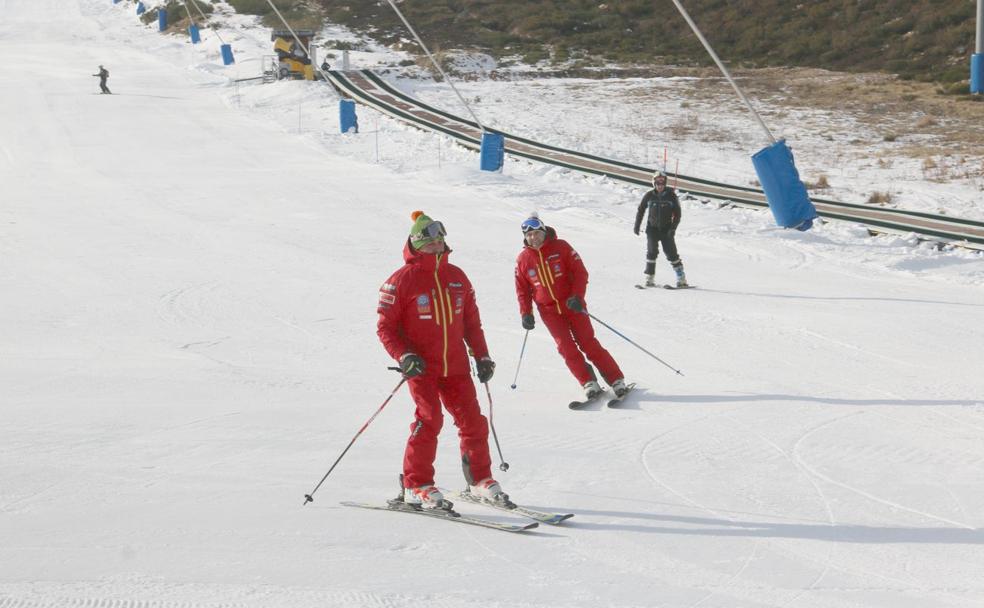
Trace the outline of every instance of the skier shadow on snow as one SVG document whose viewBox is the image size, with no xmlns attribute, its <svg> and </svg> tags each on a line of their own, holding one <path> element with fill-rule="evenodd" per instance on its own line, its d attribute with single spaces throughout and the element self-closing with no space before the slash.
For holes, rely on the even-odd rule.
<svg viewBox="0 0 984 608">
<path fill-rule="evenodd" d="M 804 539 L 844 543 L 878 544 L 915 543 L 931 544 L 984 545 L 984 529 L 926 527 L 926 528 L 841 524 L 802 524 L 750 521 L 739 521 L 715 518 L 665 515 L 631 512 L 590 510 L 578 510 L 577 515 L 646 519 L 659 522 L 683 524 L 687 526 L 703 526 L 698 528 L 690 527 L 651 526 L 632 524 L 604 524 L 578 521 L 578 529 L 606 531 L 619 530 L 644 533 L 701 536 Z"/>
<path fill-rule="evenodd" d="M 639 411 L 643 410 L 642 405 L 647 404 L 657 405 L 666 400 L 665 395 L 645 389 L 641 389 L 636 387 L 619 403 L 609 408 L 616 410 L 634 410 Z"/>
<path fill-rule="evenodd" d="M 764 293 L 702 288 L 701 291 L 705 293 L 715 293 L 733 295 L 772 298 L 806 300 L 833 301 L 856 301 L 861 302 L 865 301 L 884 302 L 946 305 L 984 308 L 982 304 L 963 302 L 956 302 L 926 299 L 905 298 L 862 297 L 850 296 L 821 296 L 775 293 Z"/>
<path fill-rule="evenodd" d="M 714 403 L 783 401 L 791 403 L 804 402 L 848 406 L 899 405 L 906 406 L 948 406 L 959 405 L 968 406 L 980 403 L 980 399 L 951 400 L 935 399 L 893 399 L 889 398 L 871 399 L 855 399 L 778 394 L 726 394 L 724 395 L 684 395 L 670 396 L 660 395 L 655 401 L 665 403 Z"/>
<path fill-rule="evenodd" d="M 142 94 L 128 93 L 122 94 L 127 96 L 142 97 L 147 97 L 161 99 L 185 100 L 189 98 L 181 97 L 170 96 L 160 95 Z"/>
<path fill-rule="evenodd" d="M 577 412 L 590 411 L 598 411 L 607 409 L 620 410 L 642 410 L 641 404 L 646 403 L 650 403 L 658 405 L 661 401 L 667 400 L 660 394 L 648 390 L 635 387 L 622 401 L 614 405 L 606 407 L 607 402 L 615 397 L 608 393 L 595 401 L 572 410 Z"/>
<path fill-rule="evenodd" d="M 163 99 L 181 100 L 185 100 L 188 98 L 182 97 L 169 96 L 159 95 L 143 94 L 129 93 L 113 93 L 110 95 L 118 96 L 145 97 Z M 102 93 L 96 92 L 91 95 L 107 95 L 106 93 Z"/>
</svg>

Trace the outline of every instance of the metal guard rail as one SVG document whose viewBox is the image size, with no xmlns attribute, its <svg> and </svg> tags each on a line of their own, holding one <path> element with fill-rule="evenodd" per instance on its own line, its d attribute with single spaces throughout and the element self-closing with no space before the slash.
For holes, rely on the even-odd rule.
<svg viewBox="0 0 984 608">
<path fill-rule="evenodd" d="M 372 72 L 366 71 L 327 71 L 328 79 L 346 95 L 389 116 L 427 130 L 446 134 L 468 148 L 480 149 L 481 129 L 476 123 L 431 106 L 400 91 Z M 872 233 L 916 234 L 929 239 L 978 250 L 984 250 L 984 222 L 923 212 L 891 208 L 880 208 L 819 198 L 811 198 L 820 216 L 827 219 L 836 219 L 864 224 Z M 549 145 L 499 131 L 505 135 L 505 152 L 532 160 L 634 184 L 649 187 L 654 169 Z M 760 208 L 769 206 L 761 189 L 739 186 L 678 174 L 677 190 L 692 196 L 719 200 L 741 206 Z"/>
</svg>

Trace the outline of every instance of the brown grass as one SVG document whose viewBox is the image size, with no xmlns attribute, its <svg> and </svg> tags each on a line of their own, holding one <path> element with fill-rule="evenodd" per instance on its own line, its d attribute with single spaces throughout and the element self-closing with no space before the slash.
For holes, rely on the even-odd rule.
<svg viewBox="0 0 984 608">
<path fill-rule="evenodd" d="M 871 194 L 867 200 L 867 204 L 876 205 L 885 205 L 891 203 L 892 197 L 890 193 L 886 192 L 878 192 L 876 191 Z"/>
<path fill-rule="evenodd" d="M 933 170 L 933 179 L 940 180 L 968 176 L 984 176 L 984 111 L 984 96 L 940 95 L 935 84 L 901 80 L 894 75 L 877 73 L 844 73 L 808 68 L 776 68 L 750 71 L 735 71 L 750 96 L 762 98 L 789 108 L 814 109 L 848 115 L 881 134 L 884 141 L 894 143 L 891 154 L 917 159 L 943 155 L 965 155 L 978 161 L 956 171 L 943 164 Z M 914 133 L 931 138 L 931 148 L 927 146 L 925 137 L 910 143 L 905 136 Z M 878 161 L 883 167 L 891 163 Z"/>
</svg>

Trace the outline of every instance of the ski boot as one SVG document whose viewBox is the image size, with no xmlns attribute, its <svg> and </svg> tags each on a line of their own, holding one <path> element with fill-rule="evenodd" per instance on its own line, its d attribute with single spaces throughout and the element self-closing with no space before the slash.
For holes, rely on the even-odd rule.
<svg viewBox="0 0 984 608">
<path fill-rule="evenodd" d="M 482 480 L 473 485 L 470 485 L 468 491 L 471 495 L 480 499 L 483 501 L 495 506 L 512 509 L 517 507 L 503 491 L 499 483 L 490 477 Z"/>
<path fill-rule="evenodd" d="M 391 506 L 402 507 L 408 507 L 414 509 L 434 509 L 453 512 L 453 503 L 445 499 L 443 495 L 435 485 L 428 485 L 412 488 L 403 488 L 403 474 L 400 475 L 401 489 L 401 493 L 395 498 L 388 501 Z"/>
<path fill-rule="evenodd" d="M 603 391 L 601 387 L 597 381 L 592 380 L 585 383 L 583 387 L 587 399 L 593 399 L 600 395 Z"/>
<path fill-rule="evenodd" d="M 677 278 L 676 288 L 684 288 L 689 287 L 686 278 L 682 262 L 678 260 L 678 261 L 672 264 L 674 270 Z"/>
</svg>

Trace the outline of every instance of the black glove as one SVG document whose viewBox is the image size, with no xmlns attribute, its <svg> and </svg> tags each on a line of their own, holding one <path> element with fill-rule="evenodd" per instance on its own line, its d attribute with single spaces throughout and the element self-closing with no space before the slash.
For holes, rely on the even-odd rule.
<svg viewBox="0 0 984 608">
<path fill-rule="evenodd" d="M 584 306 L 580 299 L 577 295 L 571 295 L 566 301 L 566 305 L 568 309 L 576 313 L 580 313 L 584 311 Z"/>
<path fill-rule="evenodd" d="M 532 330 L 535 326 L 535 319 L 533 314 L 527 314 L 522 316 L 522 327 L 527 330 Z"/>
<path fill-rule="evenodd" d="M 640 231 L 639 227 L 634 227 L 633 231 L 636 236 L 637 234 L 637 237 L 640 233 Z"/>
<path fill-rule="evenodd" d="M 412 353 L 405 353 L 400 360 L 400 368 L 402 373 L 405 378 L 411 378 L 423 374 L 425 367 L 425 362 L 419 355 Z"/>
<path fill-rule="evenodd" d="M 488 357 L 484 357 L 476 362 L 477 377 L 481 383 L 487 383 L 493 376 L 495 368 L 495 363 Z"/>
</svg>

